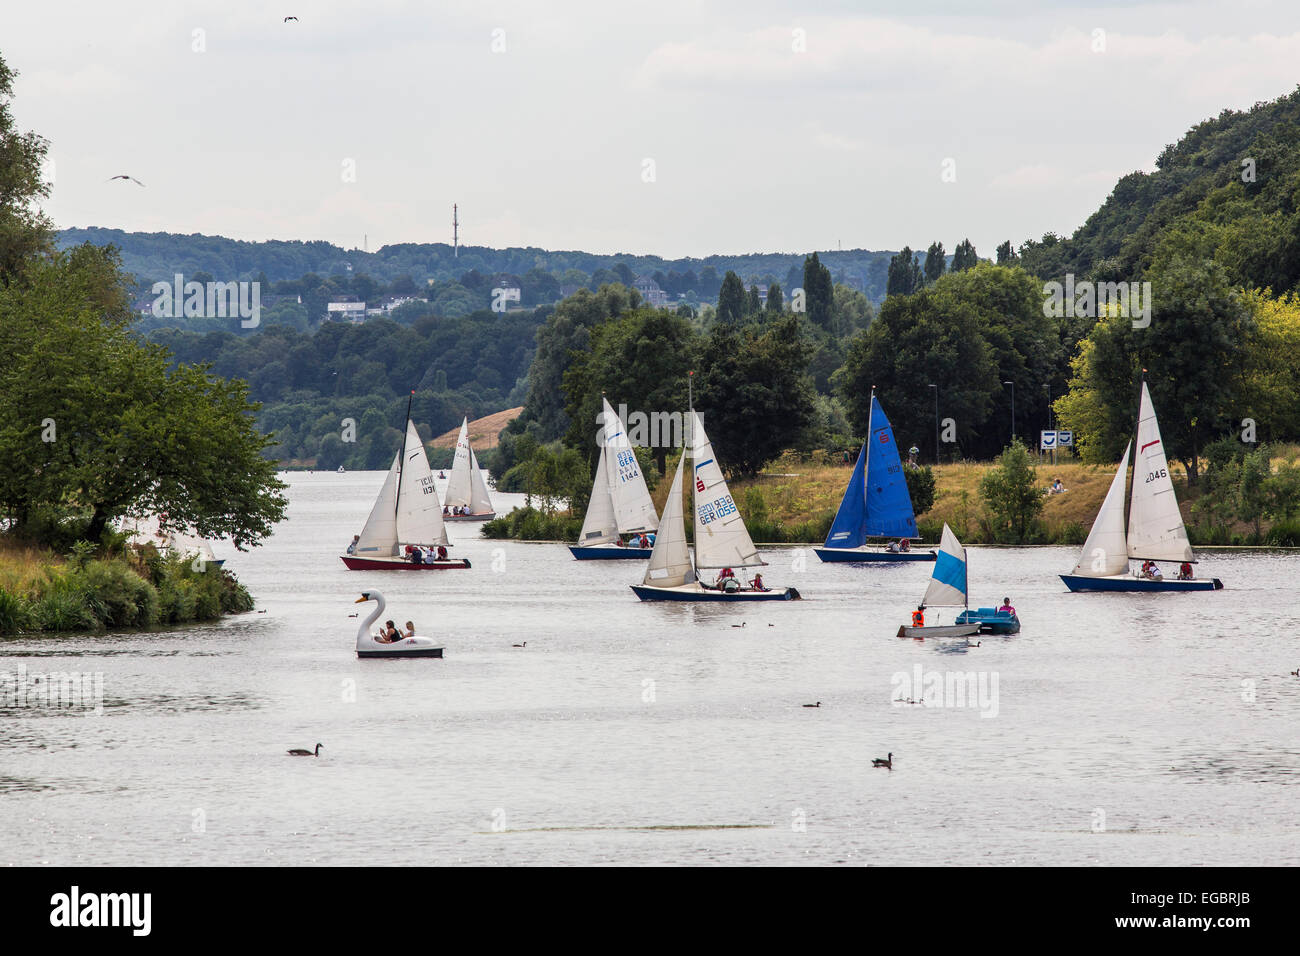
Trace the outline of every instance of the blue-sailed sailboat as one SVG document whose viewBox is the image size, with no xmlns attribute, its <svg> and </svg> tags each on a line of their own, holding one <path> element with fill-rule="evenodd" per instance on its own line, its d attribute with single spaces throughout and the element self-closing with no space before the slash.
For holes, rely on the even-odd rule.
<svg viewBox="0 0 1300 956">
<path fill-rule="evenodd" d="M 919 537 L 911 500 L 891 425 L 872 390 L 867 435 L 835 518 L 823 547 L 814 549 L 821 560 L 831 562 L 872 562 L 935 561 L 935 551 L 897 551 L 896 545 L 869 549 L 865 545 L 870 537 L 886 537 L 905 541 Z"/>
</svg>

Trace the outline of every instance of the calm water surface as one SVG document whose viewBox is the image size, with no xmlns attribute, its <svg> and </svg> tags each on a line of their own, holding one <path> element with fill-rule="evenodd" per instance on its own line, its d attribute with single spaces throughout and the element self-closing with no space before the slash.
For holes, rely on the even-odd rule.
<svg viewBox="0 0 1300 956">
<path fill-rule="evenodd" d="M 290 474 L 290 517 L 264 546 L 244 555 L 217 545 L 263 610 L 211 625 L 155 633 L 27 638 L 0 643 L 0 671 L 102 673 L 103 715 L 0 705 L 0 864 L 1098 864 L 1294 864 L 1300 862 L 1300 693 L 1296 555 L 1209 553 L 1201 567 L 1225 580 L 1224 592 L 1184 595 L 1069 595 L 1055 574 L 1073 566 L 1075 549 L 971 549 L 972 603 L 991 604 L 1010 594 L 1025 624 L 1020 636 L 916 643 L 893 636 L 923 592 L 928 565 L 864 568 L 822 564 L 808 551 L 769 549 L 769 584 L 795 584 L 807 600 L 741 609 L 640 604 L 628 587 L 644 570 L 638 562 L 574 562 L 562 545 L 476 541 L 477 525 L 450 526 L 473 570 L 383 575 L 345 571 L 337 556 L 369 513 L 382 473 Z M 388 615 L 446 641 L 445 660 L 357 661 L 353 599 L 371 585 L 386 592 Z M 964 706 L 891 705 L 891 697 L 919 670 L 923 675 L 974 675 L 987 695 Z M 320 759 L 287 757 L 285 749 L 325 744 Z M 893 771 L 871 769 L 870 758 L 893 751 Z"/>
</svg>

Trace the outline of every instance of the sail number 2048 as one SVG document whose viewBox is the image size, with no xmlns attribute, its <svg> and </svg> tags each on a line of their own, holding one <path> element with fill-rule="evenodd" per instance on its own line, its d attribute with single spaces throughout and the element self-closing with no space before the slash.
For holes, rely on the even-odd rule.
<svg viewBox="0 0 1300 956">
<path fill-rule="evenodd" d="M 1149 483 L 1153 481 L 1167 476 L 1167 471 L 1163 468 L 1148 474 L 1144 483 Z"/>
</svg>

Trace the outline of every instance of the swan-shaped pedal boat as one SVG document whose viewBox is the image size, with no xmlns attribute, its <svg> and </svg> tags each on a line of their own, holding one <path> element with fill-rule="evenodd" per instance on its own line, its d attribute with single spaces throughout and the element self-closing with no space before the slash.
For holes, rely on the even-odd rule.
<svg viewBox="0 0 1300 956">
<path fill-rule="evenodd" d="M 356 645 L 358 658 L 413 658 L 420 657 L 443 658 L 444 646 L 437 644 L 430 638 L 418 636 L 409 637 L 390 643 L 379 641 L 370 628 L 384 613 L 386 602 L 381 592 L 372 589 L 362 593 L 355 603 L 377 602 L 375 610 L 359 625 Z"/>
</svg>

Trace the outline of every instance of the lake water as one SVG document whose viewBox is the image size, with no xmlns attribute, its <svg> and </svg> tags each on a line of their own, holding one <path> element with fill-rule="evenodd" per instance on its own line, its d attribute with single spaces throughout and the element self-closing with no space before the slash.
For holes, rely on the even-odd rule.
<svg viewBox="0 0 1300 956">
<path fill-rule="evenodd" d="M 450 526 L 471 571 L 375 574 L 345 571 L 337 555 L 364 522 L 383 474 L 290 474 L 290 516 L 264 546 L 246 554 L 216 546 L 264 610 L 211 625 L 150 633 L 21 638 L 0 643 L 0 673 L 102 673 L 101 716 L 37 706 L 0 706 L 0 864 L 105 864 L 1294 864 L 1300 862 L 1300 741 L 1300 646 L 1294 597 L 1300 555 L 1211 552 L 1200 568 L 1225 580 L 1225 591 L 1182 595 L 1070 595 L 1055 575 L 1073 566 L 1075 549 L 970 549 L 972 604 L 992 604 L 1010 594 L 1025 624 L 1018 636 L 915 642 L 893 636 L 921 596 L 930 566 L 860 567 L 821 564 L 810 551 L 767 549 L 769 585 L 795 584 L 806 600 L 745 608 L 641 604 L 627 587 L 644 572 L 640 562 L 574 562 L 563 546 L 474 540 L 478 525 Z M 368 586 L 384 590 L 390 616 L 446 641 L 445 660 L 358 661 L 354 599 Z M 908 683 L 919 670 L 923 680 L 964 675 L 982 695 L 895 707 L 893 695 L 923 696 Z M 320 743 L 320 759 L 293 758 L 285 750 Z M 893 770 L 872 769 L 871 758 L 893 751 Z"/>
</svg>

